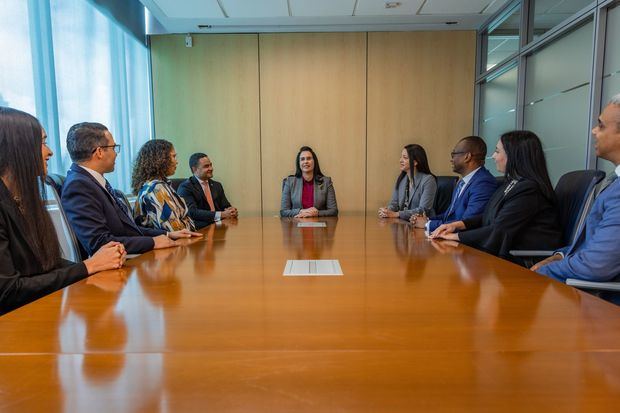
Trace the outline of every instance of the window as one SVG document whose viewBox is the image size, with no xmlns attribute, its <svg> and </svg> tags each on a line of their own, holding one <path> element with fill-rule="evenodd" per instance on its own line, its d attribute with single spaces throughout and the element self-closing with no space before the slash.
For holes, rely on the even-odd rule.
<svg viewBox="0 0 620 413">
<path fill-rule="evenodd" d="M 592 67 L 593 24 L 591 21 L 553 42 L 528 58 L 526 74 L 524 120 L 524 128 L 533 131 L 541 138 L 546 154 L 548 168 L 553 183 L 557 182 L 561 175 L 572 170 L 585 168 L 589 131 L 589 119 L 590 83 Z"/>
<path fill-rule="evenodd" d="M 602 86 L 602 103 L 601 110 L 614 95 L 620 93 L 620 48 L 618 45 L 618 39 L 620 39 L 620 4 L 609 10 L 607 14 L 605 53 L 604 51 L 604 64 Z M 599 159 L 599 167 L 607 172 L 611 171 L 616 167 L 610 162 L 605 160 Z"/>
<path fill-rule="evenodd" d="M 596 3 L 591 0 L 534 0 L 533 30 L 530 36 L 529 40 L 536 40 L 545 33 L 576 13 L 589 5 Z"/>
<path fill-rule="evenodd" d="M 480 94 L 480 114 L 479 135 L 484 139 L 487 144 L 488 149 L 486 166 L 489 171 L 495 171 L 495 165 L 493 161 L 490 157 L 498 139 L 503 133 L 516 129 L 517 80 L 517 67 L 515 66 L 500 74 L 489 78 L 481 85 Z"/>
<path fill-rule="evenodd" d="M 144 142 L 151 138 L 151 117 L 148 54 L 146 46 L 113 20 L 109 18 L 90 2 L 82 0 L 3 0 L 0 10 L 0 46 L 4 56 L 11 56 L 0 61 L 0 104 L 23 110 L 37 116 L 48 132 L 48 141 L 54 152 L 54 158 L 50 165 L 50 172 L 65 175 L 71 163 L 66 147 L 66 133 L 74 123 L 86 121 L 102 123 L 108 127 L 118 143 L 122 144 L 122 151 L 117 159 L 116 170 L 107 177 L 113 186 L 126 192 L 130 189 L 132 156 Z M 43 57 L 33 61 L 33 55 Z M 37 21 L 29 20 L 32 15 Z M 38 114 L 36 108 L 43 112 Z"/>
<path fill-rule="evenodd" d="M 3 56 L 0 65 L 0 106 L 7 106 L 36 115 L 34 82 L 29 29 L 28 2 L 21 0 L 3 0 L 0 10 L 0 50 Z"/>
<path fill-rule="evenodd" d="M 484 36 L 483 41 L 485 45 L 485 63 L 482 69 L 483 72 L 491 69 L 504 60 L 516 54 L 519 50 L 519 32 L 521 16 L 520 10 L 521 4 L 519 3 L 510 9 L 489 26 Z"/>
</svg>

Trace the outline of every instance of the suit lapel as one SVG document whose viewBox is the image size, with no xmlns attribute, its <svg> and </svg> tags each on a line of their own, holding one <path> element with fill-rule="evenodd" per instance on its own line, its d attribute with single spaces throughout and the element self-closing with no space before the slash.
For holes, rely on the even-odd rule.
<svg viewBox="0 0 620 413">
<path fill-rule="evenodd" d="M 98 188 L 102 191 L 108 200 L 112 205 L 112 207 L 121 221 L 135 229 L 136 229 L 140 232 L 137 225 L 127 214 L 120 210 L 112 196 L 105 188 L 101 186 L 99 182 L 87 171 L 80 167 L 79 165 L 74 164 L 71 166 L 71 170 L 84 176 L 88 179 Z"/>
</svg>

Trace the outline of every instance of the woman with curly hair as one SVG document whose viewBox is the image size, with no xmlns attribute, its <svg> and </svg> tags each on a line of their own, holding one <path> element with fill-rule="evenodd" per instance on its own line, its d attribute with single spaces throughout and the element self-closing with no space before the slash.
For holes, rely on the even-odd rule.
<svg viewBox="0 0 620 413">
<path fill-rule="evenodd" d="M 171 231 L 186 229 L 192 231 L 196 229 L 193 221 L 188 215 L 188 209 L 185 202 L 172 187 L 167 177 L 175 173 L 178 162 L 176 158 L 176 152 L 173 146 L 169 141 L 162 139 L 155 139 L 144 144 L 138 154 L 134 165 L 132 177 L 132 190 L 137 196 L 134 215 L 137 225 Z"/>
</svg>

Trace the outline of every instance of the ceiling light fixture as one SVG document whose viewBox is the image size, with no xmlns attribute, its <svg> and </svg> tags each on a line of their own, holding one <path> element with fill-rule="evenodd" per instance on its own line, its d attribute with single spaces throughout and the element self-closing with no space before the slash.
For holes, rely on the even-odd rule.
<svg viewBox="0 0 620 413">
<path fill-rule="evenodd" d="M 396 8 L 401 6 L 402 4 L 403 3 L 399 2 L 386 1 L 385 4 L 385 8 L 388 9 Z"/>
</svg>

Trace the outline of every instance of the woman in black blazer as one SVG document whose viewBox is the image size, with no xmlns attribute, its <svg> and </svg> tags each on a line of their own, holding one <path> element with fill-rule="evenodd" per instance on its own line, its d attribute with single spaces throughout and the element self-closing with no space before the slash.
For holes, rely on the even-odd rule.
<svg viewBox="0 0 620 413">
<path fill-rule="evenodd" d="M 53 224 L 45 208 L 41 195 L 45 190 L 44 182 L 47 171 L 47 161 L 53 154 L 47 145 L 45 132 L 37 120 L 29 114 L 9 108 L 0 107 L 0 190 L 0 315 L 68 285 L 98 271 L 122 267 L 126 255 L 122 244 L 115 242 L 108 243 L 90 258 L 80 263 L 72 263 L 61 259 L 59 244 Z"/>
<path fill-rule="evenodd" d="M 513 131 L 503 134 L 498 142 L 493 156 L 498 171 L 505 174 L 505 183 L 497 189 L 487 205 L 482 215 L 465 220 L 442 225 L 431 234 L 431 238 L 439 238 L 455 240 L 510 260 L 519 262 L 508 253 L 512 249 L 530 250 L 539 249 L 547 250 L 562 246 L 561 235 L 555 210 L 556 198 L 549 178 L 545 159 L 540 140 L 534 133 L 527 131 Z"/>
</svg>

